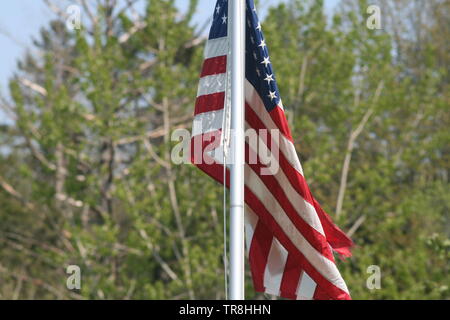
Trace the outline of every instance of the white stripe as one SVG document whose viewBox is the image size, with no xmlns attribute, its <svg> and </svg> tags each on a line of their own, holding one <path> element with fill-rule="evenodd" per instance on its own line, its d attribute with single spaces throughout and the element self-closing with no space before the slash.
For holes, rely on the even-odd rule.
<svg viewBox="0 0 450 320">
<path fill-rule="evenodd" d="M 314 207 L 301 196 L 293 187 L 283 171 L 281 170 L 276 170 L 276 172 L 272 172 L 274 176 L 283 190 L 295 210 L 304 221 L 313 228 L 320 233 L 325 236 L 325 234 L 320 220 Z M 251 145 L 249 140 L 249 146 L 256 154 L 256 149 L 258 150 L 258 154 L 261 158 L 261 153 L 266 151 L 261 148 L 261 144 L 267 145 L 262 138 L 258 134 L 258 145 Z M 276 162 L 277 160 L 275 156 L 270 158 L 272 162 Z M 272 146 L 275 144 L 272 142 Z M 273 165 L 273 163 L 268 165 Z"/>
<path fill-rule="evenodd" d="M 207 40 L 205 48 L 204 55 L 205 59 L 207 59 L 219 56 L 228 55 L 229 45 L 228 37 L 221 37 L 223 38 L 219 38 L 208 40 Z"/>
<path fill-rule="evenodd" d="M 278 295 L 280 294 L 280 288 L 283 274 L 288 255 L 287 251 L 276 238 L 273 237 L 264 274 L 264 282 L 265 292 L 269 294 Z"/>
<path fill-rule="evenodd" d="M 296 292 L 298 301 L 299 300 L 312 300 L 314 296 L 315 290 L 317 286 L 317 285 L 314 281 L 307 273 L 303 271 L 301 276 L 300 279 L 298 287 Z"/>
<path fill-rule="evenodd" d="M 274 219 L 281 228 L 286 236 L 289 238 L 296 247 L 306 258 L 318 272 L 337 287 L 348 293 L 346 285 L 333 261 L 330 260 L 317 251 L 304 237 L 291 221 L 271 192 L 267 188 L 256 173 L 246 164 L 245 171 L 245 183 L 252 191 L 255 195 L 264 205 Z"/>
<path fill-rule="evenodd" d="M 219 74 L 207 76 L 200 78 L 198 90 L 197 95 L 197 97 L 204 95 L 206 95 L 225 91 L 226 79 L 226 73 L 221 73 L 223 74 Z"/>
<path fill-rule="evenodd" d="M 245 87 L 246 101 L 258 116 L 268 130 L 279 129 L 273 121 L 267 111 L 260 97 L 257 92 L 249 81 L 245 79 Z M 299 160 L 293 143 L 289 140 L 280 132 L 280 137 L 279 146 L 280 150 L 285 156 L 289 162 L 299 173 L 303 175 L 303 170 Z"/>
<path fill-rule="evenodd" d="M 198 135 L 207 133 L 213 131 L 220 130 L 222 127 L 224 109 L 214 110 L 216 111 L 207 112 L 199 114 L 194 117 L 192 132 L 193 137 Z"/>
<path fill-rule="evenodd" d="M 246 205 L 245 210 L 245 225 L 246 241 L 247 251 L 249 252 L 255 229 L 259 219 L 257 215 L 255 214 L 251 208 Z"/>
</svg>

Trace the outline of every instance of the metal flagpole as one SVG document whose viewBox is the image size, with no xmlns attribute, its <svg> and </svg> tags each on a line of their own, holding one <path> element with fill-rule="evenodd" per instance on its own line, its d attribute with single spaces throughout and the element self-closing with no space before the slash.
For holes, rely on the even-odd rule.
<svg viewBox="0 0 450 320">
<path fill-rule="evenodd" d="M 229 15 L 231 18 L 231 58 L 231 150 L 230 179 L 230 268 L 229 299 L 234 300 L 244 300 L 244 256 L 245 252 L 244 241 L 244 163 L 245 159 L 244 114 L 244 89 L 245 67 L 245 0 L 229 0 Z"/>
</svg>

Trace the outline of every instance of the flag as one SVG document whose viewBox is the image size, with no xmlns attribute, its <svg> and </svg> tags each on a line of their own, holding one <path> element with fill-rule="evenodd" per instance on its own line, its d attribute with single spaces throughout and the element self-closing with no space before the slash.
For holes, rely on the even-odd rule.
<svg viewBox="0 0 450 320">
<path fill-rule="evenodd" d="M 307 185 L 285 114 L 268 50 L 256 12 L 253 0 L 246 0 L 246 35 L 245 112 L 246 132 L 256 133 L 256 140 L 250 138 L 246 140 L 245 187 L 245 220 L 246 244 L 249 255 L 249 261 L 255 290 L 291 299 L 350 299 L 349 291 L 336 266 L 333 251 L 343 256 L 350 256 L 351 240 L 334 224 L 315 199 Z M 228 148 L 230 112 L 229 104 L 230 82 L 230 48 L 228 6 L 228 0 L 218 0 L 215 7 L 212 24 L 204 53 L 204 60 L 201 72 L 195 107 L 191 147 L 191 162 L 214 179 L 229 186 L 228 168 L 225 156 L 231 152 Z M 270 167 L 266 159 L 268 150 L 271 157 Z"/>
</svg>

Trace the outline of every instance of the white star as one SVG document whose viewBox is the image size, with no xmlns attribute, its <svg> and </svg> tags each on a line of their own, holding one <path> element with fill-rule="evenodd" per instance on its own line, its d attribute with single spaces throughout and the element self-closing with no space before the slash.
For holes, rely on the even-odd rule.
<svg viewBox="0 0 450 320">
<path fill-rule="evenodd" d="M 256 30 L 260 31 L 261 33 L 261 25 L 259 21 L 258 24 L 256 28 Z"/>
<path fill-rule="evenodd" d="M 264 80 L 268 82 L 268 85 L 270 85 L 270 82 L 273 81 L 274 81 L 273 76 L 273 74 L 269 75 L 270 74 L 266 74 L 266 78 Z"/>
<path fill-rule="evenodd" d="M 276 93 L 277 92 L 273 92 L 269 90 L 269 94 L 268 96 L 271 100 L 272 102 L 272 100 L 277 98 Z"/>
<path fill-rule="evenodd" d="M 264 39 L 262 39 L 260 45 L 258 45 L 258 47 L 262 47 L 264 49 L 265 46 L 266 48 L 266 44 Z"/>
<path fill-rule="evenodd" d="M 217 5 L 216 10 L 217 15 L 218 14 L 221 8 L 220 5 Z"/>
<path fill-rule="evenodd" d="M 270 65 L 270 62 L 269 57 L 264 57 L 264 61 L 263 61 L 260 63 L 265 65 L 265 66 L 266 68 L 269 63 Z"/>
<path fill-rule="evenodd" d="M 224 15 L 222 18 L 222 24 L 226 24 L 227 22 L 226 23 L 227 19 L 227 18 L 225 14 Z"/>
</svg>

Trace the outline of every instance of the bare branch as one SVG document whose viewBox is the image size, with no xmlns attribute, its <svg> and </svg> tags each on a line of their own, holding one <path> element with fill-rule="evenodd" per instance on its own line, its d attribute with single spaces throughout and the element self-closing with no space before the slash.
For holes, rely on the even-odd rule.
<svg viewBox="0 0 450 320">
<path fill-rule="evenodd" d="M 384 82 L 380 81 L 377 88 L 373 98 L 372 104 L 366 112 L 355 130 L 351 132 L 348 142 L 342 171 L 336 207 L 336 215 L 338 216 L 342 213 L 342 209 L 344 197 L 347 185 L 349 171 L 352 154 L 354 147 L 355 142 L 358 137 L 361 133 L 374 111 L 374 107 L 378 100 L 381 94 L 383 88 Z"/>
<path fill-rule="evenodd" d="M 124 34 L 119 37 L 119 43 L 123 44 L 124 43 L 128 41 L 132 35 L 139 31 L 143 29 L 147 26 L 147 23 L 146 23 L 142 21 L 136 21 L 134 24 L 127 33 Z"/>
<path fill-rule="evenodd" d="M 165 155 L 166 161 L 169 165 L 167 170 L 169 193 L 169 197 L 172 209 L 174 213 L 176 223 L 182 246 L 182 251 L 185 261 L 182 263 L 184 272 L 185 279 L 189 294 L 190 299 L 195 299 L 193 288 L 190 260 L 189 248 L 188 245 L 179 207 L 175 186 L 173 173 L 171 167 L 170 152 L 168 149 Z M 167 145 L 170 141 L 170 130 L 171 125 L 170 118 L 170 106 L 167 96 L 163 100 L 163 109 L 164 107 L 163 118 L 164 123 L 163 125 L 165 133 L 164 137 L 164 141 Z M 164 45 L 160 42 L 160 48 L 163 49 Z"/>
<path fill-rule="evenodd" d="M 142 139 L 143 143 L 147 151 L 148 151 L 152 158 L 154 158 L 156 162 L 165 168 L 168 169 L 170 168 L 170 164 L 168 163 L 158 156 L 158 154 L 154 151 L 152 146 L 148 139 Z"/>
<path fill-rule="evenodd" d="M 14 108 L 11 106 L 9 104 L 3 97 L 0 97 L 0 103 L 1 101 L 0 108 L 1 109 L 2 109 L 6 115 L 10 117 L 13 121 L 17 121 L 17 117 L 14 111 Z"/>
<path fill-rule="evenodd" d="M 19 81 L 25 86 L 31 89 L 36 92 L 37 92 L 43 96 L 47 96 L 47 90 L 41 86 L 25 78 L 19 78 Z"/>
<path fill-rule="evenodd" d="M 98 21 L 97 17 L 94 16 L 87 3 L 86 0 L 77 0 L 78 3 L 82 5 L 83 8 L 86 12 L 88 16 L 91 21 L 91 22 L 94 26 L 97 25 Z"/>
<path fill-rule="evenodd" d="M 54 171 L 56 170 L 56 166 L 48 160 L 46 158 L 33 144 L 33 143 L 29 137 L 24 135 L 25 140 L 34 157 L 39 160 L 42 164 L 50 170 Z"/>
<path fill-rule="evenodd" d="M 50 0 L 44 0 L 44 1 L 51 10 L 57 15 L 64 20 L 68 18 L 69 17 L 67 13 L 62 10 L 55 4 Z"/>
<path fill-rule="evenodd" d="M 28 281 L 34 285 L 40 286 L 41 287 L 52 293 L 57 297 L 61 299 L 65 297 L 67 293 L 56 288 L 50 285 L 41 279 L 33 278 L 23 274 L 17 274 L 14 272 L 8 271 L 8 269 L 1 265 L 0 266 L 0 273 L 8 274 L 9 275 L 17 279 L 21 279 L 27 281 Z M 69 296 L 71 297 L 78 300 L 82 300 L 83 298 L 82 296 L 76 293 L 70 291 Z"/>
<path fill-rule="evenodd" d="M 0 186 L 4 191 L 17 200 L 24 204 L 30 210 L 34 209 L 34 205 L 28 201 L 11 185 L 1 176 L 0 177 Z"/>
<path fill-rule="evenodd" d="M 118 146 L 137 142 L 146 139 L 154 139 L 163 137 L 166 133 L 165 129 L 161 127 L 158 128 L 154 130 L 150 131 L 149 131 L 143 135 L 137 136 L 127 137 L 120 139 L 115 142 L 115 145 Z M 185 123 L 174 126 L 173 129 L 184 129 L 189 127 L 191 123 Z"/>
<path fill-rule="evenodd" d="M 153 255 L 162 268 L 172 280 L 178 280 L 178 276 L 176 274 L 170 267 L 162 258 L 158 253 L 159 249 L 152 244 L 148 235 L 145 230 L 141 229 L 139 229 L 139 233 L 144 240 L 146 240 L 146 244 L 148 249 L 152 251 Z"/>
<path fill-rule="evenodd" d="M 347 235 L 350 239 L 352 237 L 355 232 L 356 232 L 366 219 L 366 217 L 364 214 L 357 219 L 353 225 L 349 230 L 347 233 Z"/>
</svg>

